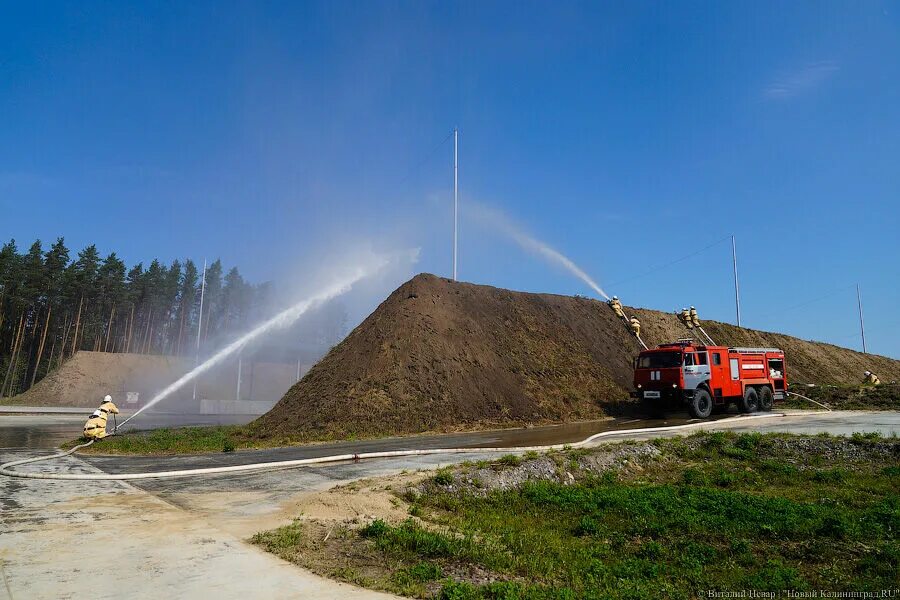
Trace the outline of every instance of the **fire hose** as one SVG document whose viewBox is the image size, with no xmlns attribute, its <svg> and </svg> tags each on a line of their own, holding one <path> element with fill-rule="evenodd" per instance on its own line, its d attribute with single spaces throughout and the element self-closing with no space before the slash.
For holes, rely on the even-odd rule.
<svg viewBox="0 0 900 600">
<path fill-rule="evenodd" d="M 105 473 L 50 473 L 17 471 L 12 467 L 60 458 L 73 454 L 76 450 L 92 445 L 93 440 L 60 454 L 13 461 L 0 465 L 0 475 L 33 479 L 86 481 L 109 481 L 183 477 L 197 475 L 231 473 L 298 467 L 303 466 L 369 459 L 446 454 L 508 453 L 517 452 L 562 450 L 587 446 L 598 439 L 616 435 L 656 433 L 689 429 L 717 423 L 724 423 L 775 417 L 785 417 L 785 413 L 767 413 L 679 425 L 603 431 L 575 443 L 538 446 L 500 447 L 481 448 L 477 447 L 418 449 L 373 452 L 353 454 L 343 454 L 319 457 L 228 466 L 169 471 L 113 474 Z"/>
<path fill-rule="evenodd" d="M 830 412 L 833 410 L 828 406 L 805 396 L 797 393 L 788 391 L 787 394 L 796 396 L 806 400 L 824 408 L 825 409 Z"/>
</svg>

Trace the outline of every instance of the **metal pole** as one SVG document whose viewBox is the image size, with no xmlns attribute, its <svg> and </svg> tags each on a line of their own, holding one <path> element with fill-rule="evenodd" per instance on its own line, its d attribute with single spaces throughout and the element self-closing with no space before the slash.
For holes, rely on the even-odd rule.
<svg viewBox="0 0 900 600">
<path fill-rule="evenodd" d="M 242 366 L 242 355 L 239 355 L 238 370 L 237 376 L 236 395 L 235 399 L 239 401 L 240 399 L 241 378 Z"/>
<path fill-rule="evenodd" d="M 457 281 L 457 259 L 458 237 L 458 129 L 454 129 L 454 223 L 453 246 L 453 280 Z"/>
<path fill-rule="evenodd" d="M 737 326 L 741 327 L 741 319 L 740 300 L 738 276 L 736 253 L 736 249 L 735 236 L 732 235 L 733 266 L 733 271 L 735 292 L 736 312 Z"/>
<path fill-rule="evenodd" d="M 201 293 L 200 306 L 198 320 L 198 329 L 196 345 L 195 364 L 195 369 L 199 364 L 199 357 L 201 337 L 203 309 L 205 289 L 205 280 L 207 265 L 206 259 L 204 259 L 203 271 L 201 285 Z M 196 401 L 197 391 L 197 383 L 195 378 L 193 386 L 193 394 L 192 398 Z"/>
<path fill-rule="evenodd" d="M 861 302 L 861 298 L 859 284 L 857 284 L 856 287 L 858 304 L 858 308 L 860 324 L 861 332 L 862 344 L 863 352 L 867 354 L 867 350 L 864 325 L 863 312 Z"/>
</svg>

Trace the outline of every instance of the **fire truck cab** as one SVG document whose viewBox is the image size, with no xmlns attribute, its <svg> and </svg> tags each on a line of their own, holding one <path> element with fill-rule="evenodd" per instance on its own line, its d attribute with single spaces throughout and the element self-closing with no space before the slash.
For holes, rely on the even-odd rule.
<svg viewBox="0 0 900 600">
<path fill-rule="evenodd" d="M 686 405 L 691 417 L 708 418 L 715 408 L 725 409 L 733 401 L 741 412 L 771 411 L 774 401 L 785 399 L 787 387 L 784 352 L 775 348 L 753 348 L 695 345 L 693 340 L 680 340 L 675 343 L 663 344 L 640 353 L 634 364 L 634 396 L 642 400 L 653 413 L 660 412 L 668 406 Z"/>
</svg>

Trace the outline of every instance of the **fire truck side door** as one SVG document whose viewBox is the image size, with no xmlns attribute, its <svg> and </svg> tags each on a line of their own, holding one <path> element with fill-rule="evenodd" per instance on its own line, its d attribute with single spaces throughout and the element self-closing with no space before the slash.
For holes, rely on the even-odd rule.
<svg viewBox="0 0 900 600">
<path fill-rule="evenodd" d="M 730 376 L 728 364 L 726 362 L 728 359 L 727 353 L 720 351 L 709 351 L 709 357 L 711 376 L 711 387 L 714 400 L 728 395 L 729 384 L 728 384 Z"/>
</svg>

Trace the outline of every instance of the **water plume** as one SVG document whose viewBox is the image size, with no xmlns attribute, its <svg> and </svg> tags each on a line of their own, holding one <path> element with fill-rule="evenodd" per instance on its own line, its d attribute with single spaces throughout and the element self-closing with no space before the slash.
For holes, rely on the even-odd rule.
<svg viewBox="0 0 900 600">
<path fill-rule="evenodd" d="M 529 235 L 516 225 L 503 213 L 495 209 L 476 204 L 469 204 L 467 211 L 469 215 L 494 228 L 515 242 L 524 249 L 540 256 L 549 262 L 563 268 L 586 284 L 604 299 L 609 300 L 610 296 L 582 269 L 569 258 L 547 244 Z"/>
<path fill-rule="evenodd" d="M 261 336 L 276 330 L 289 327 L 311 309 L 321 305 L 336 297 L 346 293 L 360 280 L 377 272 L 389 264 L 397 255 L 376 256 L 372 264 L 356 265 L 345 275 L 337 278 L 318 292 L 287 308 L 227 345 L 189 372 L 166 387 L 158 393 L 146 404 L 119 425 L 120 427 L 146 410 L 172 394 Z M 415 262 L 418 250 L 408 252 L 410 258 Z"/>
</svg>

